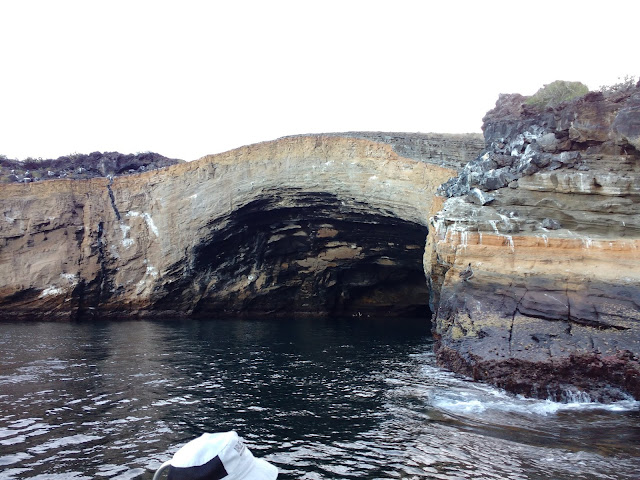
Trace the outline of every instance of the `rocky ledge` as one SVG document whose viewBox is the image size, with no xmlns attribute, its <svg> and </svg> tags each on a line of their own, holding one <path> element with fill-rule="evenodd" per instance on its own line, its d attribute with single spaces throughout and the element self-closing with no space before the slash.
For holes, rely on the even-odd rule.
<svg viewBox="0 0 640 480">
<path fill-rule="evenodd" d="M 124 154 L 117 152 L 95 152 L 88 154 L 75 154 L 59 157 L 55 159 L 37 159 L 13 160 L 0 155 L 0 183 L 26 183 L 58 179 L 86 179 L 100 177 L 112 177 L 118 175 L 128 175 L 157 169 L 183 162 L 182 160 L 168 158 L 156 153 L 148 152 L 133 154 Z"/>
<path fill-rule="evenodd" d="M 425 260 L 435 314 L 436 354 L 441 364 L 468 375 L 531 396 L 559 398 L 581 391 L 601 400 L 619 399 L 630 393 L 640 399 L 640 84 L 616 93 L 592 92 L 573 100 L 546 107 L 531 106 L 522 95 L 503 95 L 483 120 L 486 149 L 459 174 L 441 186 L 438 193 L 448 198 L 434 208 Z M 469 266 L 474 275 L 460 275 Z"/>
</svg>

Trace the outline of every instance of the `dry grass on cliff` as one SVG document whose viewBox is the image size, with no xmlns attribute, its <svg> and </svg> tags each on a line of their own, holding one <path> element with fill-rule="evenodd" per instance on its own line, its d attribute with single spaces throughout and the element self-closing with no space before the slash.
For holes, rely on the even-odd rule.
<svg viewBox="0 0 640 480">
<path fill-rule="evenodd" d="M 623 77 L 618 77 L 619 82 L 615 84 L 611 85 L 606 85 L 600 86 L 599 91 L 608 96 L 629 92 L 637 87 L 640 87 L 640 83 L 639 79 L 632 75 L 626 75 Z"/>
</svg>

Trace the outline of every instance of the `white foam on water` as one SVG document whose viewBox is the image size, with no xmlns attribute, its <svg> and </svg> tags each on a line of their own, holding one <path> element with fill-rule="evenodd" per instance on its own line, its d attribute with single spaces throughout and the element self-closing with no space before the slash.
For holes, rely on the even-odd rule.
<svg viewBox="0 0 640 480">
<path fill-rule="evenodd" d="M 436 407 L 449 412 L 461 414 L 474 413 L 472 414 L 507 412 L 543 416 L 556 414 L 560 412 L 575 411 L 593 411 L 598 410 L 614 412 L 631 411 L 640 409 L 640 402 L 633 400 L 623 400 L 608 404 L 593 402 L 589 400 L 564 403 L 550 400 L 539 400 L 505 394 L 504 396 L 497 396 L 493 399 L 489 398 L 470 396 L 446 396 L 434 398 L 432 404 Z"/>
<path fill-rule="evenodd" d="M 32 458 L 32 455 L 25 452 L 19 452 L 17 453 L 0 456 L 0 466 L 6 466 L 26 460 Z"/>
<path fill-rule="evenodd" d="M 79 434 L 76 434 L 65 437 L 53 439 L 36 446 L 29 449 L 29 453 L 37 454 L 41 454 L 49 450 L 72 446 L 80 445 L 85 443 L 98 441 L 103 439 L 103 436 Z"/>
<path fill-rule="evenodd" d="M 437 408 L 458 415 L 472 414 L 476 415 L 483 414 L 516 413 L 537 416 L 553 415 L 561 412 L 607 411 L 611 412 L 640 411 L 640 402 L 630 397 L 626 399 L 610 403 L 593 402 L 586 392 L 565 392 L 566 402 L 528 398 L 518 395 L 514 395 L 503 390 L 484 383 L 475 383 L 451 372 L 445 371 L 427 364 L 423 369 L 423 373 L 431 379 L 442 381 L 449 388 L 435 388 L 427 390 L 428 403 Z"/>
</svg>

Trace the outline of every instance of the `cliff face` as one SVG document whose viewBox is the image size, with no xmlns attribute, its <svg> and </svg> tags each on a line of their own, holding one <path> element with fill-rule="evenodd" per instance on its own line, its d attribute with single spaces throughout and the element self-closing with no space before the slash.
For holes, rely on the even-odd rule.
<svg viewBox="0 0 640 480">
<path fill-rule="evenodd" d="M 0 192 L 0 318 L 41 319 L 156 315 L 359 315 L 432 315 L 437 357 L 442 365 L 522 394 L 558 398 L 579 391 L 605 401 L 640 394 L 640 86 L 611 94 L 594 93 L 547 109 L 527 105 L 525 96 L 504 94 L 484 120 L 484 136 L 402 134 L 366 132 L 288 137 L 153 171 L 122 177 L 4 185 Z"/>
<path fill-rule="evenodd" d="M 412 135 L 412 141 L 369 139 L 361 134 L 352 136 L 300 136 L 254 145 L 155 171 L 113 179 L 59 180 L 23 185 L 6 185 L 0 192 L 0 316 L 7 318 L 84 318 L 92 316 L 171 315 L 288 315 L 297 314 L 405 315 L 428 312 L 428 292 L 421 263 L 427 231 L 427 216 L 436 187 L 456 173 L 452 166 L 474 157 L 483 145 L 481 136 Z M 401 157 L 396 150 L 403 146 L 417 158 Z"/>
<path fill-rule="evenodd" d="M 527 105 L 521 95 L 503 95 L 484 119 L 485 151 L 438 191 L 449 198 L 434 208 L 425 261 L 425 271 L 430 272 L 437 341 L 436 351 L 440 362 L 453 369 L 527 395 L 561 397 L 574 390 L 588 391 L 593 397 L 606 400 L 623 396 L 628 392 L 640 399 L 640 87 L 610 96 L 592 92 L 582 98 L 541 111 Z M 465 281 L 459 274 L 470 264 L 474 275 Z"/>
</svg>

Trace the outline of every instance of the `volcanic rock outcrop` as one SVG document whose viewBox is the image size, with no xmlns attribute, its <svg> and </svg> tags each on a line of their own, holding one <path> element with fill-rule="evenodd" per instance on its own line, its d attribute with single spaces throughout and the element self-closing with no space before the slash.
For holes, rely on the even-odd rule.
<svg viewBox="0 0 640 480">
<path fill-rule="evenodd" d="M 485 150 L 438 191 L 449 199 L 434 206 L 425 261 L 435 314 L 436 352 L 440 363 L 478 379 L 487 380 L 514 392 L 543 397 L 570 397 L 580 391 L 602 400 L 621 399 L 628 393 L 640 397 L 640 90 L 639 86 L 609 95 L 597 92 L 545 109 L 530 107 L 522 95 L 503 95 L 484 119 Z M 458 274 L 470 263 L 475 276 L 467 282 Z"/>
<path fill-rule="evenodd" d="M 146 152 L 134 154 L 124 154 L 117 152 L 94 152 L 88 155 L 82 154 L 76 154 L 59 157 L 55 159 L 40 159 L 12 160 L 0 155 L 0 184 L 17 182 L 26 183 L 63 178 L 72 179 L 83 179 L 124 175 L 153 170 L 180 163 L 183 160 L 171 159 L 152 152 Z"/>
<path fill-rule="evenodd" d="M 435 135 L 357 134 L 289 137 L 246 147 L 163 169 L 124 177 L 50 181 L 23 185 L 5 185 L 0 192 L 0 315 L 5 318 L 76 318 L 143 315 L 415 315 L 428 315 L 428 290 L 422 268 L 429 210 L 436 188 L 476 155 L 484 144 L 480 135 Z"/>
<path fill-rule="evenodd" d="M 288 137 L 161 169 L 127 176 L 3 185 L 0 191 L 0 318 L 32 320 L 174 315 L 183 316 L 289 316 L 294 315 L 431 316 L 438 360 L 443 366 L 519 393 L 547 399 L 586 394 L 606 402 L 640 394 L 640 85 L 618 91 L 592 92 L 574 100 L 549 106 L 529 103 L 522 95 L 503 95 L 484 119 L 484 136 L 356 132 Z"/>
</svg>

